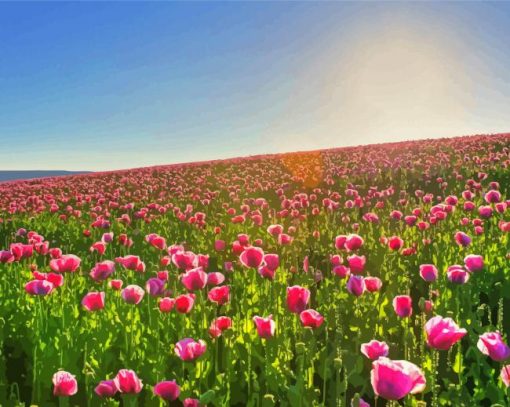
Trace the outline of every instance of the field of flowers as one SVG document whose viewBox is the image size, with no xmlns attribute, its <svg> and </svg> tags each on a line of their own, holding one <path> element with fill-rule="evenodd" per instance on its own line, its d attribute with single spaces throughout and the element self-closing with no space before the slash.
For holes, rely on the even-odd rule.
<svg viewBox="0 0 510 407">
<path fill-rule="evenodd" d="M 5 406 L 200 406 L 510 406 L 510 349 L 507 345 L 510 331 L 510 207 L 510 134 L 378 145 L 149 168 L 0 184 L 0 405 Z"/>
</svg>

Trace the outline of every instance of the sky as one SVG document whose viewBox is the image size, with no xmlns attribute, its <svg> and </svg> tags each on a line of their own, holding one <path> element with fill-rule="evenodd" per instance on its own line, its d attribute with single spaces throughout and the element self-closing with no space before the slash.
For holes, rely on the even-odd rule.
<svg viewBox="0 0 510 407">
<path fill-rule="evenodd" d="M 273 2 L 87 3 L 0 3 L 0 170 L 107 170 L 264 154 L 415 139 L 510 131 L 510 3 L 474 3 Z"/>
</svg>

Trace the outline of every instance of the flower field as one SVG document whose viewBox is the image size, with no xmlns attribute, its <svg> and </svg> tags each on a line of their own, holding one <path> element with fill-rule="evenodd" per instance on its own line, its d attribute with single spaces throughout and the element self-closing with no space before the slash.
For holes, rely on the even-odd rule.
<svg viewBox="0 0 510 407">
<path fill-rule="evenodd" d="M 14 182 L 0 183 L 0 406 L 167 406 L 510 406 L 510 265 L 510 134 L 397 143 L 157 167 Z"/>
</svg>

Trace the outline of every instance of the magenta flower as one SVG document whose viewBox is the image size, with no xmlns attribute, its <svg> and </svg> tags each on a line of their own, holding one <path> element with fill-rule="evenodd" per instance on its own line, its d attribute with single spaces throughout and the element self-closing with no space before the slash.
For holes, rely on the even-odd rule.
<svg viewBox="0 0 510 407">
<path fill-rule="evenodd" d="M 210 290 L 208 294 L 208 299 L 213 302 L 221 306 L 229 302 L 230 298 L 230 287 L 228 286 L 219 286 L 221 287 L 216 287 Z"/>
<path fill-rule="evenodd" d="M 460 329 L 456 323 L 450 318 L 444 318 L 441 316 L 437 316 L 430 319 L 425 325 L 425 330 L 427 338 L 427 344 L 431 347 L 440 350 L 447 350 L 466 335 L 467 331 L 464 329 Z"/>
<path fill-rule="evenodd" d="M 165 291 L 165 287 L 166 281 L 156 277 L 154 277 L 147 280 L 146 285 L 146 290 L 148 294 L 154 297 L 157 297 L 163 295 Z"/>
<path fill-rule="evenodd" d="M 456 241 L 458 245 L 466 247 L 470 245 L 471 243 L 471 238 L 466 234 L 463 232 L 459 231 L 455 233 L 455 241 Z"/>
<path fill-rule="evenodd" d="M 343 279 L 344 278 L 345 278 L 349 275 L 350 271 L 349 268 L 343 265 L 340 264 L 333 267 L 332 272 L 339 277 Z"/>
<path fill-rule="evenodd" d="M 190 312 L 194 306 L 195 296 L 195 295 L 191 293 L 189 294 L 184 294 L 179 296 L 175 298 L 174 303 L 174 304 L 176 311 L 182 314 L 186 314 Z"/>
<path fill-rule="evenodd" d="M 393 307 L 395 312 L 398 316 L 402 318 L 409 317 L 412 315 L 412 299 L 410 296 L 406 295 L 400 295 L 393 298 Z"/>
<path fill-rule="evenodd" d="M 101 382 L 95 387 L 94 391 L 99 397 L 104 398 L 114 397 L 118 390 L 115 384 L 115 380 L 105 380 Z"/>
<path fill-rule="evenodd" d="M 164 297 L 162 298 L 161 298 L 158 304 L 159 308 L 161 312 L 166 313 L 170 312 L 173 308 L 175 304 L 175 299 L 168 297 Z"/>
<path fill-rule="evenodd" d="M 158 396 L 166 401 L 174 401 L 179 397 L 180 393 L 180 386 L 174 381 L 163 381 L 158 383 L 154 386 L 153 391 L 154 395 Z"/>
<path fill-rule="evenodd" d="M 419 270 L 421 278 L 427 282 L 432 282 L 437 280 L 438 275 L 438 271 L 436 267 L 434 265 L 430 264 L 424 264 L 420 265 Z"/>
<path fill-rule="evenodd" d="M 258 247 L 246 247 L 239 257 L 241 263 L 244 267 L 251 268 L 258 268 L 262 263 L 264 259 L 264 253 L 262 249 Z"/>
<path fill-rule="evenodd" d="M 54 285 L 49 281 L 45 280 L 40 280 L 36 279 L 38 280 L 33 280 L 29 282 L 25 285 L 25 290 L 28 294 L 33 295 L 46 295 L 50 294 L 53 290 L 54 289 Z"/>
<path fill-rule="evenodd" d="M 483 256 L 479 255 L 475 255 L 471 254 L 472 255 L 469 255 L 464 258 L 464 262 L 466 269 L 470 272 L 475 272 L 482 271 L 484 267 L 484 261 Z"/>
<path fill-rule="evenodd" d="M 397 251 L 401 249 L 403 247 L 404 243 L 403 239 L 397 236 L 393 236 L 388 239 L 388 245 L 389 249 L 393 251 Z"/>
<path fill-rule="evenodd" d="M 136 394 L 140 393 L 143 387 L 142 381 L 141 381 L 133 370 L 121 369 L 119 371 L 114 379 L 114 383 L 119 392 L 126 394 Z"/>
<path fill-rule="evenodd" d="M 357 297 L 361 296 L 365 291 L 366 289 L 365 281 L 363 277 L 361 276 L 355 275 L 351 275 L 348 281 L 347 282 L 346 287 L 349 292 Z"/>
<path fill-rule="evenodd" d="M 89 275 L 93 280 L 98 281 L 106 280 L 110 275 L 114 273 L 115 269 L 115 262 L 108 260 L 101 262 L 96 264 L 92 269 Z"/>
<path fill-rule="evenodd" d="M 207 345 L 203 340 L 199 340 L 198 342 L 191 338 L 184 338 L 178 342 L 175 346 L 174 350 L 176 354 L 181 360 L 186 361 L 193 361 L 202 355 L 206 351 Z"/>
<path fill-rule="evenodd" d="M 361 346 L 361 352 L 368 358 L 374 360 L 378 359 L 380 357 L 386 357 L 389 352 L 389 346 L 385 342 L 381 342 L 376 340 L 372 340 L 367 343 L 363 343 Z"/>
<path fill-rule="evenodd" d="M 72 254 L 68 255 L 63 255 L 57 259 L 52 259 L 49 264 L 51 269 L 55 272 L 63 273 L 66 272 L 73 272 L 77 270 L 81 263 L 81 259 L 75 255 Z"/>
<path fill-rule="evenodd" d="M 78 389 L 77 380 L 76 382 L 75 376 L 65 371 L 57 371 L 53 376 L 52 381 L 54 386 L 53 395 L 61 397 L 66 397 L 71 396 L 77 393 Z"/>
<path fill-rule="evenodd" d="M 207 285 L 210 286 L 217 286 L 221 284 L 225 281 L 225 275 L 219 272 L 211 272 L 207 274 Z"/>
<path fill-rule="evenodd" d="M 362 247 L 362 246 L 364 242 L 363 238 L 356 234 L 351 234 L 346 237 L 344 245 L 345 249 L 349 251 L 354 251 Z"/>
<path fill-rule="evenodd" d="M 449 281 L 455 284 L 466 284 L 470 277 L 468 272 L 458 265 L 453 265 L 455 266 L 450 266 L 447 271 L 447 277 Z"/>
<path fill-rule="evenodd" d="M 298 314 L 305 310 L 310 298 L 310 291 L 303 287 L 295 285 L 297 286 L 287 287 L 287 306 L 290 312 Z"/>
<path fill-rule="evenodd" d="M 366 257 L 364 256 L 350 255 L 352 256 L 347 257 L 347 259 L 350 271 L 354 274 L 359 274 L 363 273 L 365 267 L 366 261 Z"/>
<path fill-rule="evenodd" d="M 303 327 L 311 328 L 314 329 L 319 328 L 322 324 L 324 320 L 324 318 L 320 313 L 315 310 L 311 309 L 307 309 L 309 310 L 305 310 L 300 313 L 300 320 L 302 324 Z"/>
<path fill-rule="evenodd" d="M 128 256 L 115 258 L 115 261 L 120 264 L 125 268 L 129 270 L 131 270 L 139 272 L 145 272 L 146 267 L 144 262 L 142 261 L 141 260 L 139 256 L 129 255 Z"/>
<path fill-rule="evenodd" d="M 210 335 L 214 338 L 216 338 L 220 336 L 223 332 L 224 331 L 231 328 L 232 326 L 232 319 L 229 317 L 224 316 L 220 316 L 214 320 L 213 321 L 208 331 Z"/>
<path fill-rule="evenodd" d="M 481 335 L 478 340 L 477 347 L 482 353 L 488 356 L 495 361 L 499 362 L 507 360 L 510 356 L 510 347 L 503 342 L 500 332 L 489 332 Z"/>
<path fill-rule="evenodd" d="M 131 304 L 139 304 L 142 300 L 144 296 L 145 293 L 143 289 L 137 285 L 128 285 L 127 287 L 123 289 L 121 295 L 125 302 Z"/>
<path fill-rule="evenodd" d="M 500 373 L 500 377 L 505 385 L 506 387 L 510 387 L 510 365 L 507 365 L 503 366 Z"/>
<path fill-rule="evenodd" d="M 275 332 L 276 325 L 272 318 L 272 315 L 270 315 L 266 318 L 258 316 L 254 316 L 253 320 L 256 326 L 257 332 L 260 338 L 268 339 L 274 336 Z"/>
<path fill-rule="evenodd" d="M 181 278 L 181 282 L 188 291 L 195 291 L 203 289 L 207 283 L 207 273 L 200 267 L 198 267 L 187 271 Z"/>
<path fill-rule="evenodd" d="M 371 377 L 371 383 L 375 394 L 387 400 L 399 400 L 409 394 L 414 394 L 424 391 L 426 384 L 426 380 L 424 375 L 420 368 L 410 362 L 402 360 L 396 361 L 391 360 L 385 357 L 381 357 L 372 363 Z"/>
<path fill-rule="evenodd" d="M 83 298 L 81 303 L 84 308 L 88 311 L 95 311 L 103 309 L 105 305 L 105 292 L 88 292 Z"/>
<path fill-rule="evenodd" d="M 382 285 L 382 282 L 379 278 L 375 277 L 370 277 L 370 276 L 364 278 L 365 286 L 367 291 L 372 292 L 377 292 L 381 289 Z"/>
</svg>

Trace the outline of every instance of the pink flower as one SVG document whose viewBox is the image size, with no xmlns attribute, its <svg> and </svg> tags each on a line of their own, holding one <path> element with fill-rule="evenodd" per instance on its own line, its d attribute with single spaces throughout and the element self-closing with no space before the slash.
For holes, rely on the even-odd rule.
<svg viewBox="0 0 510 407">
<path fill-rule="evenodd" d="M 480 336 L 477 345 L 478 349 L 484 354 L 488 356 L 495 361 L 500 362 L 506 360 L 510 357 L 510 349 L 503 341 L 500 332 L 489 332 L 484 334 Z"/>
<path fill-rule="evenodd" d="M 447 271 L 447 277 L 450 282 L 457 284 L 466 284 L 469 279 L 470 278 L 469 273 L 460 266 L 456 265 L 452 266 L 450 266 Z"/>
<path fill-rule="evenodd" d="M 342 279 L 347 277 L 348 276 L 350 271 L 349 268 L 343 265 L 340 264 L 333 267 L 332 272 Z"/>
<path fill-rule="evenodd" d="M 273 280 L 275 276 L 276 271 L 275 270 L 263 265 L 258 268 L 258 272 L 261 277 L 271 280 Z"/>
<path fill-rule="evenodd" d="M 115 384 L 114 380 L 104 380 L 99 383 L 94 390 L 94 392 L 100 397 L 105 398 L 114 397 L 118 390 Z"/>
<path fill-rule="evenodd" d="M 109 243 L 113 242 L 114 234 L 113 232 L 107 232 L 102 235 L 101 241 L 104 243 Z"/>
<path fill-rule="evenodd" d="M 14 261 L 15 259 L 14 255 L 8 250 L 1 250 L 0 253 L 0 263 L 10 263 Z"/>
<path fill-rule="evenodd" d="M 165 280 L 162 280 L 156 277 L 154 277 L 149 279 L 146 283 L 146 290 L 148 294 L 154 297 L 155 297 L 163 295 L 163 294 L 165 290 L 165 284 L 166 284 Z"/>
<path fill-rule="evenodd" d="M 344 250 L 346 249 L 345 244 L 346 244 L 347 236 L 343 235 L 338 235 L 340 236 L 336 236 L 335 241 L 335 248 L 339 250 Z"/>
<path fill-rule="evenodd" d="M 77 393 L 78 389 L 77 380 L 76 382 L 75 376 L 65 371 L 57 371 L 53 376 L 52 381 L 54 386 L 53 395 L 61 397 L 66 397 L 71 396 Z"/>
<path fill-rule="evenodd" d="M 214 247 L 215 251 L 224 251 L 226 246 L 226 244 L 224 240 L 216 240 L 214 244 Z"/>
<path fill-rule="evenodd" d="M 320 313 L 315 310 L 311 309 L 307 309 L 309 310 L 305 310 L 300 313 L 300 320 L 302 324 L 304 327 L 308 327 L 313 329 L 318 328 L 323 324 L 324 318 Z"/>
<path fill-rule="evenodd" d="M 503 366 L 500 373 L 500 377 L 505 385 L 506 387 L 510 387 L 510 365 L 505 365 L 507 366 Z"/>
<path fill-rule="evenodd" d="M 61 287 L 64 283 L 64 277 L 62 274 L 52 273 L 47 273 L 44 279 L 50 282 L 55 286 L 53 287 Z"/>
<path fill-rule="evenodd" d="M 205 342 L 202 340 L 196 341 L 190 338 L 186 338 L 181 340 L 176 344 L 174 349 L 176 354 L 181 360 L 186 361 L 193 361 L 199 357 L 205 352 L 207 347 Z"/>
<path fill-rule="evenodd" d="M 81 263 L 81 259 L 75 255 L 69 254 L 71 255 L 64 255 L 57 259 L 52 259 L 49 264 L 51 269 L 56 272 L 62 273 L 65 272 L 73 272 L 77 270 Z"/>
<path fill-rule="evenodd" d="M 271 225 L 267 228 L 267 232 L 273 236 L 277 237 L 278 235 L 282 234 L 284 229 L 282 225 L 274 224 L 276 225 Z"/>
<path fill-rule="evenodd" d="M 456 323 L 450 318 L 444 318 L 441 316 L 437 316 L 430 319 L 425 325 L 425 330 L 427 337 L 427 343 L 430 347 L 441 350 L 447 350 L 466 335 L 467 331 L 464 329 L 460 329 Z"/>
<path fill-rule="evenodd" d="M 282 232 L 279 236 L 278 234 L 278 244 L 281 245 L 288 245 L 292 243 L 293 239 L 293 237 L 287 234 L 283 233 Z"/>
<path fill-rule="evenodd" d="M 88 292 L 83 298 L 81 303 L 84 308 L 88 311 L 94 311 L 99 310 L 104 308 L 105 304 L 105 292 Z"/>
<path fill-rule="evenodd" d="M 412 300 L 410 296 L 405 295 L 401 295 L 399 296 L 395 296 L 393 300 L 393 307 L 395 312 L 398 316 L 403 318 L 412 316 Z"/>
<path fill-rule="evenodd" d="M 181 295 L 176 298 L 174 303 L 176 311 L 180 313 L 185 314 L 189 313 L 192 309 L 194 305 L 195 297 L 195 295 L 191 293 L 192 294 L 185 294 Z"/>
<path fill-rule="evenodd" d="M 230 287 L 228 286 L 222 286 L 220 287 L 216 287 L 210 290 L 208 294 L 208 299 L 213 302 L 214 302 L 220 306 L 225 304 L 229 302 L 230 298 Z"/>
<path fill-rule="evenodd" d="M 463 232 L 459 231 L 455 233 L 455 241 L 456 241 L 458 245 L 466 247 L 470 245 L 471 243 L 471 238 L 466 234 Z"/>
<path fill-rule="evenodd" d="M 187 398 L 183 401 L 183 407 L 199 407 L 200 405 L 199 399 Z"/>
<path fill-rule="evenodd" d="M 147 235 L 145 239 L 151 245 L 156 248 L 160 250 L 165 250 L 166 246 L 166 242 L 164 238 L 154 233 Z"/>
<path fill-rule="evenodd" d="M 142 381 L 141 381 L 133 370 L 122 369 L 121 368 L 114 379 L 114 383 L 119 392 L 127 394 L 135 394 L 140 393 L 143 387 Z"/>
<path fill-rule="evenodd" d="M 114 290 L 118 290 L 117 291 L 121 290 L 123 285 L 123 281 L 118 279 L 114 279 L 109 282 L 109 286 Z"/>
<path fill-rule="evenodd" d="M 207 283 L 207 275 L 201 267 L 198 267 L 187 271 L 181 278 L 181 282 L 187 290 L 191 291 L 195 291 L 203 289 Z"/>
<path fill-rule="evenodd" d="M 239 258 L 241 263 L 244 267 L 251 268 L 257 268 L 261 265 L 264 258 L 264 253 L 262 249 L 258 247 L 247 247 L 241 254 Z"/>
<path fill-rule="evenodd" d="M 366 260 L 365 256 L 362 256 L 352 255 L 348 257 L 347 258 L 347 259 L 351 273 L 355 274 L 359 274 L 363 273 L 365 267 L 366 261 Z"/>
<path fill-rule="evenodd" d="M 95 242 L 90 248 L 90 252 L 94 252 L 95 251 L 101 256 L 105 253 L 106 249 L 106 244 L 103 242 Z"/>
<path fill-rule="evenodd" d="M 397 251 L 401 249 L 403 247 L 404 243 L 404 242 L 400 237 L 396 236 L 393 236 L 388 239 L 388 245 L 389 249 L 393 251 Z"/>
<path fill-rule="evenodd" d="M 483 256 L 479 255 L 475 255 L 471 254 L 472 255 L 469 255 L 464 258 L 464 262 L 466 269 L 470 272 L 475 272 L 482 271 L 484 267 L 484 260 Z"/>
<path fill-rule="evenodd" d="M 172 263 L 178 268 L 184 270 L 189 270 L 194 268 L 198 266 L 198 258 L 193 252 L 187 251 L 179 250 L 173 253 L 169 248 L 169 253 L 171 253 L 172 259 Z"/>
<path fill-rule="evenodd" d="M 419 268 L 422 279 L 428 282 L 432 282 L 437 280 L 438 275 L 438 271 L 436 267 L 434 265 L 430 264 L 421 264 Z"/>
<path fill-rule="evenodd" d="M 154 386 L 153 391 L 154 395 L 158 396 L 167 401 L 174 401 L 179 397 L 180 393 L 180 388 L 176 381 L 163 381 L 158 383 Z"/>
<path fill-rule="evenodd" d="M 45 295 L 49 294 L 53 291 L 54 287 L 54 285 L 50 282 L 46 280 L 32 280 L 25 285 L 25 290 L 28 294 L 33 295 Z"/>
<path fill-rule="evenodd" d="M 33 253 L 33 245 L 29 244 L 26 245 L 21 243 L 14 243 L 10 245 L 10 251 L 14 257 L 15 262 L 16 261 L 20 261 L 20 260 L 32 257 Z"/>
<path fill-rule="evenodd" d="M 361 276 L 355 275 L 351 275 L 346 285 L 348 292 L 358 297 L 362 295 L 365 292 L 366 288 L 365 282 L 363 277 Z"/>
<path fill-rule="evenodd" d="M 363 343 L 361 346 L 361 352 L 368 358 L 374 360 L 378 359 L 380 357 L 386 357 L 389 352 L 389 346 L 385 342 L 381 342 L 376 340 L 372 340 L 367 343 Z"/>
<path fill-rule="evenodd" d="M 381 357 L 372 363 L 371 378 L 371 383 L 375 394 L 387 400 L 399 400 L 409 394 L 414 394 L 424 391 L 426 384 L 426 380 L 422 371 L 415 365 L 407 361 L 402 360 L 396 361 L 391 360 L 385 357 Z"/>
<path fill-rule="evenodd" d="M 232 322 L 231 318 L 224 316 L 223 316 L 216 318 L 211 324 L 211 325 L 209 329 L 209 334 L 214 338 L 216 338 L 220 336 L 223 332 L 224 331 L 231 328 L 232 326 Z"/>
<path fill-rule="evenodd" d="M 381 289 L 382 285 L 382 281 L 379 278 L 375 277 L 365 277 L 364 279 L 366 290 L 370 292 L 377 292 Z"/>
<path fill-rule="evenodd" d="M 363 240 L 359 235 L 355 234 L 350 234 L 346 237 L 345 241 L 344 246 L 348 251 L 354 251 L 362 247 L 362 246 L 364 242 Z"/>
<path fill-rule="evenodd" d="M 171 311 L 173 308 L 175 304 L 175 299 L 168 297 L 165 297 L 161 298 L 158 305 L 161 312 L 167 313 Z"/>
<path fill-rule="evenodd" d="M 142 261 L 141 260 L 139 256 L 129 255 L 127 256 L 121 257 L 117 257 L 115 260 L 116 262 L 121 264 L 124 268 L 135 271 L 140 272 L 145 272 L 146 267 L 144 262 Z"/>
<path fill-rule="evenodd" d="M 275 332 L 276 325 L 272 318 L 272 315 L 270 315 L 266 318 L 258 316 L 254 316 L 253 320 L 256 326 L 257 332 L 260 338 L 268 339 L 274 336 Z"/>
<path fill-rule="evenodd" d="M 351 402 L 351 407 L 370 407 L 370 404 L 361 398 L 360 397 L 358 401 L 357 399 L 357 404 L 355 400 L 356 399 L 352 399 Z"/>
<path fill-rule="evenodd" d="M 267 268 L 273 271 L 275 271 L 279 266 L 279 258 L 278 254 L 265 254 L 264 257 L 264 263 Z"/>
<path fill-rule="evenodd" d="M 106 280 L 110 275 L 114 273 L 115 269 L 115 262 L 108 260 L 98 263 L 94 266 L 89 274 L 93 280 L 98 281 Z"/>
<path fill-rule="evenodd" d="M 308 289 L 295 285 L 297 286 L 287 287 L 287 306 L 290 312 L 298 314 L 305 310 L 310 298 L 310 292 Z"/>
<path fill-rule="evenodd" d="M 218 272 L 212 272 L 207 274 L 207 285 L 212 286 L 216 286 L 221 284 L 225 281 L 225 277 L 222 273 Z"/>
<path fill-rule="evenodd" d="M 501 201 L 501 194 L 499 191 L 495 190 L 490 190 L 485 194 L 484 198 L 487 203 L 497 203 Z"/>
<path fill-rule="evenodd" d="M 142 300 L 144 296 L 145 292 L 144 291 L 140 286 L 136 285 L 128 285 L 127 287 L 123 289 L 121 295 L 125 302 L 131 304 L 139 304 Z"/>
</svg>

